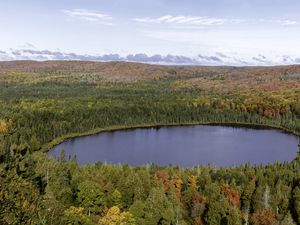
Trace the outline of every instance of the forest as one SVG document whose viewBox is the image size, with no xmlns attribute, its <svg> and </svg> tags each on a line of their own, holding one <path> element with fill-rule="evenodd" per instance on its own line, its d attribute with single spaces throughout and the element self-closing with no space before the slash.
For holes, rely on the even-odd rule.
<svg viewBox="0 0 300 225">
<path fill-rule="evenodd" d="M 138 167 L 127 165 L 112 165 L 101 162 L 91 165 L 78 166 L 75 158 L 66 157 L 63 151 L 58 159 L 49 158 L 45 154 L 50 148 L 68 138 L 97 133 L 105 130 L 152 126 L 195 124 L 234 124 L 246 126 L 262 126 L 280 129 L 300 136 L 300 66 L 260 67 L 226 67 L 162 66 L 121 62 L 106 62 L 50 61 L 46 62 L 24 61 L 0 62 L 0 224 L 47 224 L 156 225 L 287 225 L 300 224 L 300 154 L 291 162 L 255 166 L 247 164 L 238 167 L 222 168 L 198 165 L 193 168 L 183 168 L 176 166 L 161 166 L 150 164 Z"/>
</svg>

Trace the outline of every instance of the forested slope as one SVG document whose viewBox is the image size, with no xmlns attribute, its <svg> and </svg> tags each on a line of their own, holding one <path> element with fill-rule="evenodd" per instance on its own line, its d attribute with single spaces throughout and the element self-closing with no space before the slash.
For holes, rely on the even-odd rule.
<svg viewBox="0 0 300 225">
<path fill-rule="evenodd" d="M 289 163 L 253 167 L 249 165 L 233 168 L 197 167 L 193 169 L 186 169 L 175 167 L 159 167 L 152 165 L 143 167 L 115 166 L 101 164 L 79 167 L 74 160 L 68 161 L 62 156 L 58 162 L 46 158 L 42 152 L 65 138 L 99 131 L 110 128 L 193 123 L 234 123 L 264 125 L 280 128 L 299 134 L 300 130 L 300 66 L 236 68 L 232 67 L 196 67 L 160 66 L 119 62 L 102 63 L 96 62 L 65 62 L 61 61 L 43 62 L 17 61 L 19 62 L 0 62 L 0 161 L 0 224 L 109 224 L 110 220 L 118 220 L 110 224 L 283 224 L 300 224 L 300 183 L 299 176 L 300 162 L 298 158 Z"/>
</svg>

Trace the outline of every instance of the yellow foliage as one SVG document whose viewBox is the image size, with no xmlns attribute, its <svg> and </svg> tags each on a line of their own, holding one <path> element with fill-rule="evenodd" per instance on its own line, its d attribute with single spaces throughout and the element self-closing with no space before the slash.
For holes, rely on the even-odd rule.
<svg viewBox="0 0 300 225">
<path fill-rule="evenodd" d="M 11 120 L 7 121 L 3 120 L 0 120 L 0 134 L 4 134 L 8 133 L 10 126 L 11 128 L 12 122 Z"/>
<path fill-rule="evenodd" d="M 197 176 L 191 175 L 190 177 L 189 175 L 188 182 L 189 184 L 192 189 L 198 189 L 199 186 L 197 184 Z"/>
<path fill-rule="evenodd" d="M 120 207 L 114 206 L 107 211 L 106 215 L 99 220 L 99 224 L 102 225 L 135 225 L 134 219 L 132 214 L 128 212 L 121 212 L 119 208 Z"/>
<path fill-rule="evenodd" d="M 180 199 L 181 195 L 181 191 L 183 182 L 182 179 L 176 176 L 177 177 L 173 177 L 173 180 L 175 191 L 176 196 L 178 200 Z"/>
<path fill-rule="evenodd" d="M 66 220 L 67 218 L 68 224 L 87 224 L 85 225 L 93 224 L 89 217 L 88 216 L 84 214 L 84 208 L 80 207 L 79 208 L 77 207 L 71 206 L 71 207 L 65 210 L 64 213 Z"/>
</svg>

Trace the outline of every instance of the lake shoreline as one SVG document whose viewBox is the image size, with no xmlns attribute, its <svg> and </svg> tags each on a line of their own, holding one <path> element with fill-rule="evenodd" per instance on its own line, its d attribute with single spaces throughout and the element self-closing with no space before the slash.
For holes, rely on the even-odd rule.
<svg viewBox="0 0 300 225">
<path fill-rule="evenodd" d="M 185 123 L 177 123 L 157 124 L 127 125 L 129 126 L 123 125 L 119 125 L 111 126 L 103 128 L 98 128 L 90 131 L 79 133 L 74 133 L 66 135 L 56 138 L 50 142 L 42 146 L 40 149 L 42 152 L 46 153 L 56 146 L 68 140 L 76 138 L 94 135 L 104 132 L 110 132 L 126 130 L 143 129 L 154 128 L 158 129 L 163 127 L 167 127 L 198 126 L 220 126 L 238 128 L 261 129 L 278 130 L 285 133 L 289 134 L 294 135 L 300 138 L 300 133 L 290 130 L 284 128 L 279 126 L 263 124 L 240 123 L 234 122 L 196 122 L 187 122 Z"/>
</svg>

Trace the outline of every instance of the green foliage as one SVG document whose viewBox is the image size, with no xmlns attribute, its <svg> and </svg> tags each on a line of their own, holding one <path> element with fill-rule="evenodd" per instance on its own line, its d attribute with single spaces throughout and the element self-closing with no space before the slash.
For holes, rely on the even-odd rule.
<svg viewBox="0 0 300 225">
<path fill-rule="evenodd" d="M 77 202 L 78 200 L 79 205 L 83 207 L 85 211 L 88 215 L 93 214 L 99 214 L 106 206 L 106 201 L 104 193 L 100 191 L 99 185 L 91 181 L 87 180 L 88 181 L 84 181 L 78 185 Z"/>
<path fill-rule="evenodd" d="M 300 188 L 297 186 L 293 191 L 293 207 L 295 214 L 296 219 L 297 217 L 297 223 L 300 223 Z"/>
<path fill-rule="evenodd" d="M 288 213 L 284 218 L 282 222 L 280 223 L 283 225 L 296 225 L 296 224 L 293 219 L 290 213 Z"/>
<path fill-rule="evenodd" d="M 115 206 L 119 206 L 117 207 L 122 208 L 122 194 L 116 189 L 111 195 L 109 199 L 110 203 L 110 205 Z"/>
<path fill-rule="evenodd" d="M 171 222 L 175 220 L 175 213 L 173 207 L 171 203 L 166 196 L 162 188 L 153 188 L 145 202 L 144 208 L 145 214 L 144 224 L 160 224 L 167 225 L 173 223 Z"/>
<path fill-rule="evenodd" d="M 188 168 L 147 166 L 143 167 L 119 166 L 101 164 L 78 166 L 75 160 L 67 160 L 63 153 L 58 160 L 50 159 L 40 152 L 69 137 L 92 133 L 109 128 L 131 127 L 147 125 L 214 123 L 266 125 L 284 129 L 300 134 L 300 86 L 299 79 L 300 67 L 252 68 L 166 67 L 114 62 L 108 63 L 78 62 L 23 62 L 9 63 L 3 62 L 0 66 L 0 224 L 44 224 L 59 225 L 64 224 L 153 225 L 158 224 L 231 225 L 249 224 L 253 225 L 300 224 L 300 159 L 299 155 L 290 163 L 286 163 L 252 167 L 248 165 L 231 168 L 215 168 L 203 166 Z"/>
<path fill-rule="evenodd" d="M 263 223 L 270 224 L 281 221 L 298 222 L 299 216 L 300 189 L 296 186 L 293 191 L 289 191 L 299 179 L 299 174 L 294 163 L 287 163 L 256 167 L 244 166 L 232 168 L 213 168 L 201 166 L 191 169 L 178 169 L 178 167 L 134 167 L 99 164 L 80 167 L 73 161 L 62 160 L 56 161 L 48 159 L 44 155 L 35 153 L 34 155 L 25 155 L 18 165 L 23 161 L 27 162 L 28 173 L 16 174 L 16 168 L 7 170 L 1 166 L 0 199 L 0 205 L 1 215 L 0 220 L 2 224 L 24 224 L 28 223 L 39 224 L 97 224 L 101 218 L 110 218 L 117 214 L 118 219 L 121 214 L 127 218 L 124 213 L 129 212 L 135 223 L 140 225 L 155 224 L 240 224 L 242 220 L 258 224 Z M 138 179 L 143 187 L 140 191 L 144 193 L 137 199 L 132 195 L 130 199 L 123 198 L 127 193 L 129 187 L 127 182 L 119 182 L 123 179 L 127 180 Z M 164 186 L 157 176 L 158 173 L 163 174 L 170 179 L 169 189 L 165 190 Z M 234 201 L 230 195 L 232 190 L 242 190 L 239 198 Z M 172 180 L 182 180 L 182 188 L 176 191 Z M 268 200 L 268 209 L 265 209 L 265 194 L 267 185 L 270 189 Z M 36 180 L 41 178 L 46 184 L 46 188 L 42 188 Z M 117 207 L 113 214 L 107 212 L 108 208 Z M 202 186 L 203 175 L 208 182 Z M 136 188 L 135 184 L 130 182 L 132 190 Z M 147 178 L 144 184 L 143 177 Z"/>
<path fill-rule="evenodd" d="M 37 189 L 29 182 L 17 176 L 13 176 L 13 174 L 9 174 L 5 179 L 1 179 L 0 190 L 0 208 L 1 214 L 0 218 L 1 224 L 23 224 L 38 223 L 38 212 L 41 208 L 40 195 Z"/>
<path fill-rule="evenodd" d="M 207 207 L 207 211 L 205 215 L 205 220 L 208 225 L 215 225 L 225 223 L 223 222 L 227 220 L 226 219 L 227 208 L 225 196 L 221 194 L 220 187 L 218 184 L 214 183 L 207 185 L 206 190 L 207 193 L 210 193 L 210 196 L 209 201 Z"/>
<path fill-rule="evenodd" d="M 143 225 L 145 222 L 144 223 L 145 214 L 145 210 L 144 212 L 145 205 L 143 201 L 139 200 L 136 201 L 131 205 L 129 210 L 132 215 L 133 215 L 135 219 L 137 224 Z"/>
<path fill-rule="evenodd" d="M 241 213 L 239 209 L 234 207 L 230 207 L 232 208 L 229 208 L 226 218 L 226 220 L 222 222 L 224 223 L 222 224 L 231 225 L 240 225 L 244 224 L 242 222 L 242 217 Z"/>
</svg>

